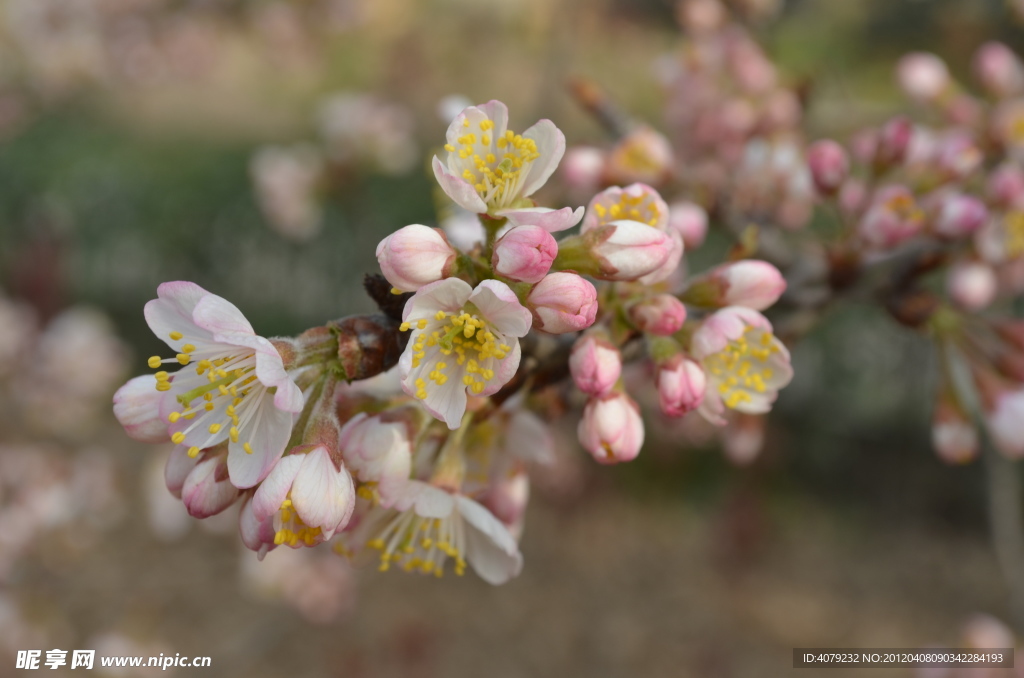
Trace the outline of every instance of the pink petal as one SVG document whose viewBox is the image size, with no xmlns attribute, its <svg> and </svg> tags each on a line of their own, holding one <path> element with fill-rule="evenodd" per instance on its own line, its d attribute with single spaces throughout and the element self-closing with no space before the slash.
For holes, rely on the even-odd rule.
<svg viewBox="0 0 1024 678">
<path fill-rule="evenodd" d="M 252 502 L 252 511 L 257 520 L 262 521 L 276 513 L 286 498 L 301 467 L 305 455 L 299 454 L 292 454 L 281 458 L 256 490 Z"/>
<path fill-rule="evenodd" d="M 196 325 L 208 331 L 214 335 L 226 333 L 255 334 L 251 325 L 237 307 L 225 299 L 213 294 L 208 294 L 198 301 L 193 310 L 192 316 Z"/>
<path fill-rule="evenodd" d="M 269 398 L 264 397 L 258 405 L 260 411 L 254 414 L 255 426 L 244 432 L 238 443 L 230 443 L 229 447 L 228 464 L 229 474 L 232 484 L 242 489 L 254 486 L 266 477 L 274 464 L 282 456 L 292 431 L 293 415 L 273 406 Z M 244 442 L 249 442 L 253 450 L 252 454 L 246 453 L 243 447 Z"/>
<path fill-rule="evenodd" d="M 432 166 L 435 177 L 445 193 L 457 204 L 470 212 L 478 213 L 486 213 L 488 207 L 473 186 L 460 177 L 455 176 L 444 165 L 438 157 L 434 156 Z"/>
<path fill-rule="evenodd" d="M 520 574 L 522 566 L 522 558 L 515 540 L 505 526 L 485 508 L 473 500 L 460 496 L 457 500 L 460 513 L 470 528 L 466 531 L 467 549 L 467 560 L 479 576 L 492 585 L 499 585 Z"/>
<path fill-rule="evenodd" d="M 542 119 L 525 131 L 523 137 L 535 140 L 540 157 L 531 164 L 529 175 L 525 179 L 522 191 L 523 196 L 530 196 L 545 183 L 557 167 L 565 151 L 566 144 L 564 135 L 550 120 Z"/>
<path fill-rule="evenodd" d="M 343 467 L 339 470 L 334 465 L 326 448 L 320 446 L 306 455 L 292 488 L 292 502 L 299 516 L 307 525 L 322 527 L 325 539 L 329 539 L 335 531 L 347 524 L 355 505 L 355 490 L 351 476 Z"/>
<path fill-rule="evenodd" d="M 479 284 L 469 297 L 469 301 L 476 305 L 488 323 L 492 324 L 500 333 L 513 337 L 521 337 L 527 334 L 532 324 L 532 315 L 519 301 L 514 292 L 505 284 L 496 280 L 485 280 Z"/>
<path fill-rule="evenodd" d="M 521 349 L 518 341 L 514 341 L 512 345 L 512 351 L 502 360 L 496 362 L 495 375 L 486 385 L 480 396 L 486 396 L 491 395 L 497 392 L 512 379 L 518 369 L 521 359 Z"/>
<path fill-rule="evenodd" d="M 419 289 L 406 305 L 403 314 L 403 320 L 409 322 L 423 318 L 431 320 L 439 310 L 451 313 L 459 312 L 474 291 L 468 283 L 457 278 L 448 278 L 427 285 Z"/>
<path fill-rule="evenodd" d="M 169 441 L 168 422 L 160 416 L 160 406 L 164 398 L 164 394 L 156 390 L 156 378 L 152 375 L 143 375 L 130 380 L 115 393 L 113 399 L 114 414 L 129 436 L 134 440 L 147 443 L 159 443 Z"/>
<path fill-rule="evenodd" d="M 585 208 L 579 207 L 574 210 L 569 207 L 554 209 L 539 207 L 512 209 L 496 211 L 495 216 L 507 218 L 512 226 L 531 225 L 536 225 L 551 233 L 559 232 L 574 227 L 583 217 Z"/>
</svg>

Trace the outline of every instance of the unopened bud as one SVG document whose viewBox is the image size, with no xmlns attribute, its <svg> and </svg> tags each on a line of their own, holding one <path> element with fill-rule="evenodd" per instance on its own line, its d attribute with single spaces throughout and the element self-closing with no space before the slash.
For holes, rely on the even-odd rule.
<svg viewBox="0 0 1024 678">
<path fill-rule="evenodd" d="M 574 345 L 569 360 L 569 366 L 572 377 L 577 387 L 583 392 L 593 396 L 602 396 L 608 394 L 618 381 L 622 368 L 622 361 L 620 351 L 608 341 L 595 333 L 590 333 L 579 338 Z"/>
<path fill-rule="evenodd" d="M 454 269 L 457 253 L 449 244 L 443 230 L 415 224 L 400 229 L 380 242 L 377 248 L 376 255 L 382 271 L 389 282 L 397 289 L 408 292 L 415 291 L 425 285 L 450 276 Z"/>
<path fill-rule="evenodd" d="M 629 319 L 637 329 L 643 332 L 660 336 L 671 336 L 680 330 L 685 322 L 687 313 L 685 306 L 678 298 L 668 294 L 660 294 L 648 298 L 636 303 L 629 307 Z"/>
<path fill-rule="evenodd" d="M 632 460 L 639 454 L 644 440 L 644 425 L 637 405 L 630 397 L 623 393 L 612 393 L 605 396 L 591 399 L 586 406 L 578 427 L 578 437 L 581 444 L 600 464 L 613 464 Z"/>
<path fill-rule="evenodd" d="M 575 270 L 606 280 L 635 281 L 662 268 L 677 249 L 672 237 L 668 233 L 635 221 L 621 220 L 589 230 L 582 235 L 562 241 L 556 267 Z"/>
<path fill-rule="evenodd" d="M 686 201 L 673 202 L 669 207 L 669 221 L 668 228 L 677 232 L 682 238 L 686 250 L 691 250 L 700 247 L 704 242 L 708 229 L 708 214 L 703 208 L 694 203 Z"/>
<path fill-rule="evenodd" d="M 902 164 L 906 158 L 914 132 L 914 127 L 910 119 L 903 116 L 898 116 L 888 121 L 881 129 L 879 133 L 878 142 L 874 160 L 875 166 L 879 168 L 887 168 Z"/>
<path fill-rule="evenodd" d="M 897 78 L 900 86 L 910 98 L 921 101 L 931 101 L 937 99 L 947 88 L 950 84 L 950 77 L 947 66 L 943 60 L 934 54 L 922 52 L 915 52 L 903 56 L 897 66 Z"/>
<path fill-rule="evenodd" d="M 240 491 L 229 481 L 227 463 L 227 449 L 225 447 L 215 453 L 208 453 L 192 470 L 185 479 L 181 492 L 182 501 L 191 516 L 201 519 L 220 513 L 234 503 L 240 495 Z"/>
<path fill-rule="evenodd" d="M 134 440 L 147 443 L 159 443 L 169 441 L 168 423 L 160 415 L 160 403 L 165 393 L 156 390 L 157 380 L 153 375 L 143 375 L 130 380 L 115 393 L 113 399 L 113 408 L 115 416 L 124 429 L 127 435 Z"/>
<path fill-rule="evenodd" d="M 1003 43 L 992 41 L 981 46 L 975 54 L 973 65 L 975 74 L 978 80 L 987 91 L 996 97 L 1005 98 L 1019 94 L 1024 88 L 1024 65 L 1014 52 Z"/>
<path fill-rule="evenodd" d="M 1006 162 L 1000 165 L 989 174 L 986 189 L 989 198 L 1000 206 L 1006 208 L 1020 205 L 1024 199 L 1024 169 L 1014 162 Z"/>
<path fill-rule="evenodd" d="M 994 300 L 998 291 L 998 278 L 994 269 L 987 264 L 979 261 L 962 261 L 954 265 L 949 271 L 947 281 L 947 289 L 950 296 L 957 305 L 969 311 L 979 311 L 989 306 Z"/>
<path fill-rule="evenodd" d="M 547 333 L 558 334 L 583 330 L 593 324 L 598 309 L 597 294 L 593 284 L 575 273 L 567 272 L 556 272 L 548 275 L 533 287 L 527 299 L 527 305 L 533 316 L 533 327 Z"/>
<path fill-rule="evenodd" d="M 679 417 L 697 409 L 703 402 L 707 381 L 705 373 L 698 363 L 681 355 L 677 355 L 658 368 L 656 380 L 661 410 L 668 416 Z"/>
<path fill-rule="evenodd" d="M 933 416 L 932 431 L 932 442 L 936 452 L 941 459 L 950 464 L 964 464 L 974 459 L 979 453 L 979 443 L 976 429 L 963 409 L 947 389 L 942 389 L 937 399 Z"/>
<path fill-rule="evenodd" d="M 847 178 L 849 173 L 849 160 L 845 150 L 841 145 L 831 139 L 823 139 L 812 144 L 807 153 L 807 160 L 813 181 L 818 191 L 825 195 L 830 195 L 836 192 Z"/>
<path fill-rule="evenodd" d="M 681 297 L 684 302 L 706 307 L 719 308 L 730 306 L 741 306 L 757 310 L 762 310 L 774 304 L 786 289 L 786 282 L 779 270 L 769 263 L 758 260 L 745 260 L 721 265 L 694 279 Z"/>
<path fill-rule="evenodd" d="M 558 246 L 553 236 L 540 226 L 519 226 L 510 230 L 495 243 L 492 258 L 492 264 L 495 272 L 504 277 L 517 282 L 537 283 L 548 273 L 558 251 Z"/>
</svg>

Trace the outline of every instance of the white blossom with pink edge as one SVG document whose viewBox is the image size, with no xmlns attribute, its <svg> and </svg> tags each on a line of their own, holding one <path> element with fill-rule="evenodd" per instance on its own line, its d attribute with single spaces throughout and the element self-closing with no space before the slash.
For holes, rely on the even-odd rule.
<svg viewBox="0 0 1024 678">
<path fill-rule="evenodd" d="M 463 575 L 467 562 L 483 580 L 493 585 L 501 585 L 521 573 L 522 561 L 517 542 L 507 527 L 487 509 L 471 498 L 416 480 L 411 480 L 393 493 L 382 494 L 381 506 L 373 509 L 353 531 L 342 535 L 343 544 L 365 544 L 380 551 L 380 570 L 386 571 L 394 564 L 407 571 L 415 571 L 442 577 L 448 557 L 454 559 L 456 575 Z"/>
<path fill-rule="evenodd" d="M 468 107 L 457 116 L 448 127 L 445 162 L 435 155 L 432 165 L 435 177 L 447 195 L 460 206 L 472 212 L 498 218 L 507 218 L 515 225 L 538 225 L 551 232 L 563 230 L 576 224 L 582 216 L 582 208 L 554 210 L 536 207 L 529 197 L 544 184 L 555 170 L 565 151 L 565 135 L 549 120 L 541 120 L 520 135 L 508 129 L 508 109 L 504 103 L 493 100 L 481 105 Z"/>
<path fill-rule="evenodd" d="M 461 279 L 449 278 L 423 287 L 406 303 L 401 330 L 413 332 L 399 363 L 403 391 L 419 400 L 430 413 L 453 429 L 458 428 L 467 405 L 467 393 L 484 397 L 495 393 L 511 379 L 519 365 L 521 354 L 518 339 L 526 335 L 532 325 L 532 316 L 508 286 L 496 280 L 484 280 L 475 289 Z"/>
<path fill-rule="evenodd" d="M 744 307 L 730 306 L 711 314 L 694 333 L 691 343 L 692 356 L 703 366 L 707 381 L 704 399 L 698 410 L 709 421 L 718 425 L 725 425 L 724 412 L 727 407 L 748 414 L 762 414 L 768 412 L 777 397 L 778 391 L 791 381 L 793 373 L 788 350 L 773 334 L 770 322 L 760 312 Z"/>
<path fill-rule="evenodd" d="M 313 546 L 329 539 L 349 522 L 355 503 L 355 490 L 353 480 L 346 467 L 338 461 L 324 445 L 310 445 L 297 448 L 290 454 L 280 459 L 254 494 L 251 507 L 255 520 L 262 522 L 273 516 L 275 533 L 274 544 L 293 547 Z"/>
<path fill-rule="evenodd" d="M 159 417 L 168 421 L 171 441 L 188 448 L 190 456 L 229 440 L 228 467 L 231 483 L 240 488 L 252 487 L 263 479 L 283 453 L 291 433 L 294 414 L 302 410 L 304 397 L 286 370 L 281 355 L 270 341 L 257 335 L 240 311 L 228 301 L 192 283 L 179 281 L 159 285 L 158 298 L 146 304 L 145 316 L 152 331 L 177 353 L 176 357 L 165 359 L 155 356 L 149 359 L 149 366 L 155 369 L 166 363 L 180 364 L 182 368 L 173 374 L 163 371 L 156 372 L 155 389 L 164 395 L 159 404 Z"/>
</svg>

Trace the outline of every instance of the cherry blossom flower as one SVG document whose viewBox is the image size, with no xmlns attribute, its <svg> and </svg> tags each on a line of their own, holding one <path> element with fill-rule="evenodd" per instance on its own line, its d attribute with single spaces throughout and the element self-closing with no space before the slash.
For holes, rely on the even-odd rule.
<svg viewBox="0 0 1024 678">
<path fill-rule="evenodd" d="M 748 414 L 762 414 L 768 412 L 777 397 L 778 391 L 789 383 L 793 375 L 788 349 L 773 335 L 771 323 L 756 310 L 732 305 L 720 310 L 709 316 L 695 332 L 691 342 L 691 351 L 695 359 L 700 362 L 708 379 L 704 400 L 699 410 L 703 416 L 713 423 L 724 425 L 723 413 L 727 407 Z"/>
<path fill-rule="evenodd" d="M 434 156 L 432 165 L 435 177 L 447 195 L 460 206 L 472 212 L 498 218 L 507 218 L 516 225 L 540 225 L 550 232 L 564 230 L 578 222 L 583 211 L 566 208 L 555 210 L 535 207 L 530 196 L 542 186 L 555 170 L 565 151 L 565 135 L 549 120 L 541 120 L 520 135 L 508 129 L 508 109 L 504 103 L 493 99 L 488 103 L 467 108 L 454 119 L 447 131 L 446 161 Z"/>
<path fill-rule="evenodd" d="M 399 362 L 403 390 L 421 401 L 430 413 L 453 429 L 458 427 L 467 405 L 467 394 L 484 396 L 494 394 L 511 379 L 518 367 L 521 355 L 518 339 L 526 335 L 532 324 L 531 315 L 508 286 L 496 280 L 485 280 L 474 289 L 468 283 L 456 278 L 449 278 L 421 288 L 405 307 L 401 329 L 412 332 L 408 345 Z"/>
<path fill-rule="evenodd" d="M 352 478 L 347 469 L 325 445 L 305 445 L 293 449 L 290 454 L 280 459 L 266 478 L 257 489 L 252 500 L 253 518 L 262 522 L 273 516 L 275 533 L 274 544 L 293 547 L 313 546 L 332 537 L 336 531 L 344 527 L 351 516 L 355 505 L 355 490 Z"/>
<path fill-rule="evenodd" d="M 413 479 L 397 491 L 384 498 L 381 506 L 371 510 L 355 530 L 342 536 L 344 544 L 365 544 L 380 551 L 380 570 L 385 571 L 396 565 L 409 572 L 415 571 L 442 577 L 448 558 L 454 559 L 454 573 L 462 575 L 467 564 L 484 580 L 494 585 L 499 585 L 518 575 L 522 566 L 522 558 L 515 539 L 507 527 L 482 505 L 471 498 Z"/>
<path fill-rule="evenodd" d="M 186 446 L 193 457 L 203 450 L 229 440 L 228 467 L 231 482 L 238 488 L 252 487 L 265 477 L 284 450 L 291 432 L 294 413 L 301 411 L 304 401 L 302 393 L 286 371 L 282 357 L 273 343 L 255 333 L 248 321 L 234 305 L 190 282 L 172 282 L 159 285 L 158 298 L 145 305 L 145 316 L 152 331 L 177 353 L 174 358 L 165 359 L 155 356 L 149 359 L 150 367 L 156 369 L 167 363 L 180 365 L 178 372 L 157 371 L 155 389 L 165 395 L 159 403 L 159 416 L 169 422 L 169 432 L 173 443 Z"/>
</svg>

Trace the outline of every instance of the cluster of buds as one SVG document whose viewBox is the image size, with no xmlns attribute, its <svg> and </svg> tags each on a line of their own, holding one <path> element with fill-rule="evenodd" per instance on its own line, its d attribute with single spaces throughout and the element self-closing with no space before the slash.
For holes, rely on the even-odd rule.
<svg viewBox="0 0 1024 678">
<path fill-rule="evenodd" d="M 345 318 L 285 340 L 259 337 L 237 307 L 189 282 L 164 283 L 144 312 L 150 327 L 174 355 L 148 361 L 155 374 L 132 379 L 115 395 L 115 413 L 129 435 L 141 441 L 175 443 L 165 471 L 167 485 L 194 517 L 204 518 L 239 504 L 241 540 L 261 556 L 276 547 L 305 548 L 328 542 L 334 550 L 357 560 L 375 551 L 382 571 L 396 567 L 440 576 L 448 567 L 461 575 L 467 566 L 495 585 L 517 575 L 523 562 L 517 544 L 529 491 L 528 470 L 552 461 L 552 436 L 544 420 L 530 410 L 542 400 L 538 391 L 558 380 L 560 362 L 588 398 L 578 426 L 580 443 L 600 463 L 624 462 L 639 455 L 645 434 L 640 408 L 621 384 L 623 351 L 629 343 L 643 344 L 642 358 L 653 364 L 663 412 L 675 418 L 695 410 L 720 425 L 727 410 L 763 415 L 792 376 L 788 353 L 760 311 L 776 302 L 786 285 L 778 270 L 763 261 L 735 260 L 686 280 L 679 271 L 686 243 L 702 240 L 707 218 L 699 209 L 684 205 L 676 216 L 654 188 L 642 183 L 606 188 L 579 209 L 540 207 L 532 197 L 554 172 L 566 148 L 562 131 L 545 119 L 519 134 L 509 129 L 506 105 L 493 101 L 464 109 L 450 124 L 444 149 L 431 163 L 437 182 L 454 203 L 481 223 L 481 238 L 454 245 L 444 230 L 414 223 L 397 230 L 379 244 L 376 255 L 385 279 L 367 286 L 383 313 Z M 578 234 L 562 235 L 579 224 Z"/>
<path fill-rule="evenodd" d="M 1007 300 L 1024 290 L 1024 171 L 1020 133 L 1024 125 L 1024 62 L 1007 46 L 992 41 L 980 47 L 974 57 L 974 76 L 983 94 L 975 95 L 953 78 L 945 63 L 935 54 L 915 53 L 905 56 L 897 65 L 897 81 L 908 97 L 942 126 L 926 126 L 903 114 L 855 134 L 846 146 L 828 138 L 810 145 L 806 158 L 820 201 L 832 204 L 841 219 L 842 234 L 832 257 L 845 268 L 861 270 L 874 262 L 907 260 L 894 274 L 889 307 L 899 321 L 928 329 L 941 347 L 942 371 L 936 398 L 933 440 L 941 459 L 961 464 L 978 456 L 980 440 L 971 403 L 978 401 L 996 447 L 1013 458 L 1024 456 L 1024 397 L 1024 351 L 1019 328 L 1005 318 Z M 918 280 L 939 268 L 945 277 L 944 297 L 930 290 Z M 956 373 L 966 371 L 970 379 L 956 379 Z M 977 396 L 968 393 L 972 382 Z"/>
</svg>

